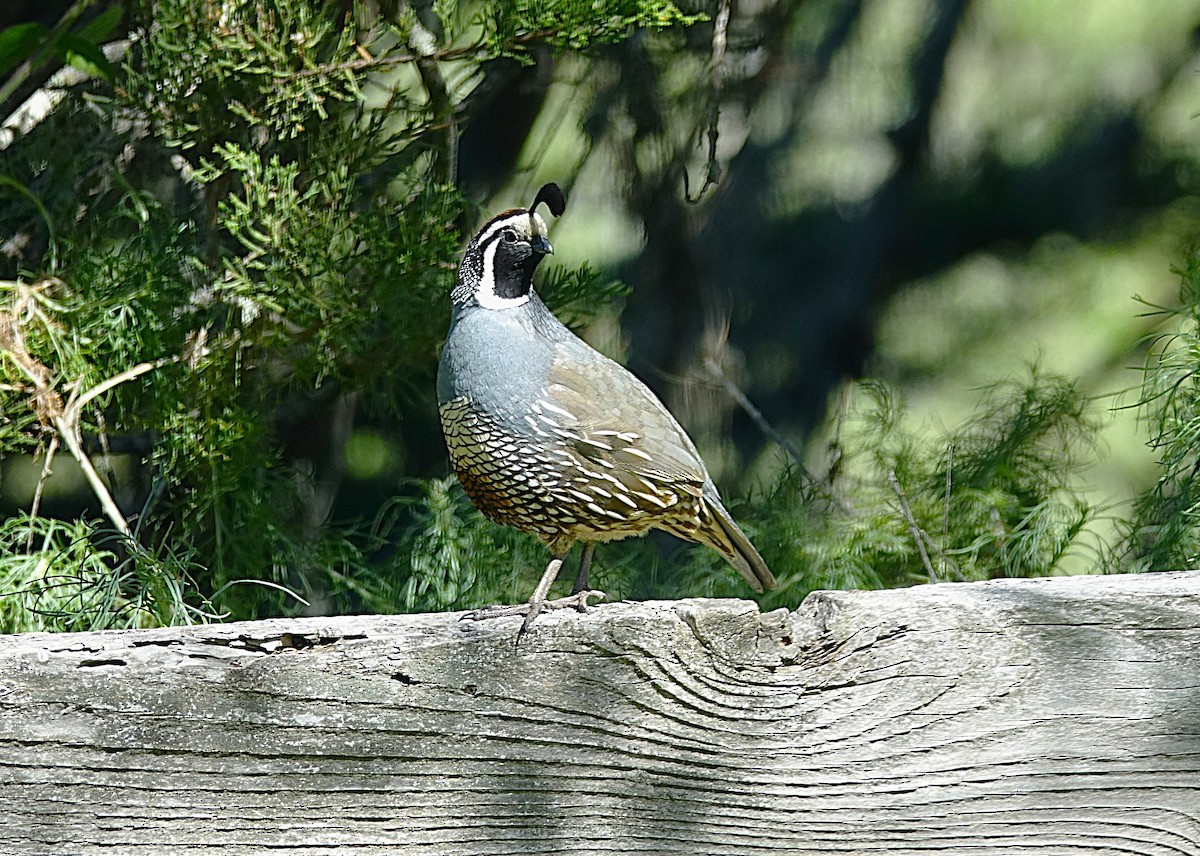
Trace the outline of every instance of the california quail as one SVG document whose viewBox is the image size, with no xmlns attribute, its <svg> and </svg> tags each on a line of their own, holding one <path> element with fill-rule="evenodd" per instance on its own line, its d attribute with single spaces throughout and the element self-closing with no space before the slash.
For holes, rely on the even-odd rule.
<svg viewBox="0 0 1200 856">
<path fill-rule="evenodd" d="M 692 441 L 653 393 L 626 369 L 592 349 L 555 318 L 532 288 L 533 271 L 551 250 L 545 223 L 535 210 L 543 201 L 555 217 L 562 214 L 566 202 L 557 184 L 546 184 L 529 209 L 511 209 L 489 220 L 467 245 L 452 295 L 452 318 L 440 362 L 437 384 L 441 424 L 453 467 L 472 502 L 489 519 L 538 536 L 553 557 L 527 605 L 482 611 L 475 618 L 525 612 L 524 630 L 543 607 L 585 606 L 588 596 L 603 596 L 588 590 L 587 575 L 595 543 L 639 535 L 656 528 L 714 548 L 758 591 L 776 584 L 765 562 L 729 515 Z M 546 597 L 568 551 L 577 540 L 585 543 L 573 596 L 548 603 Z"/>
</svg>

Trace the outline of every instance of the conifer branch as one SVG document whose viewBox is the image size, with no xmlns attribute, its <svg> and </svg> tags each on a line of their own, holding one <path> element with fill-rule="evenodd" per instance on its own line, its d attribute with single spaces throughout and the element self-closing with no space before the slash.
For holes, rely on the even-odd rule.
<svg viewBox="0 0 1200 856">
<path fill-rule="evenodd" d="M 296 71 L 287 76 L 287 80 L 292 81 L 315 77 L 333 76 L 342 73 L 359 73 L 369 71 L 383 71 L 397 66 L 425 61 L 440 62 L 464 59 L 484 55 L 489 48 L 486 42 L 477 42 L 470 45 L 443 49 L 425 53 L 412 53 L 378 57 L 360 54 L 358 58 L 335 63 L 320 64 Z M 508 43 L 512 46 L 521 46 L 546 39 L 554 35 L 556 31 L 551 29 L 544 29 L 516 36 Z"/>
</svg>

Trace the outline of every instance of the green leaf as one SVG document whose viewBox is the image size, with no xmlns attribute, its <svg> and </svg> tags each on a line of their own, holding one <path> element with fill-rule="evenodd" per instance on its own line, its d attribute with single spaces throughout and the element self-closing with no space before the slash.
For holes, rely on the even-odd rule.
<svg viewBox="0 0 1200 856">
<path fill-rule="evenodd" d="M 0 32 L 0 74 L 5 74 L 18 64 L 30 56 L 42 44 L 50 33 L 43 25 L 36 23 L 25 23 L 12 26 Z"/>
<path fill-rule="evenodd" d="M 56 46 L 60 52 L 65 62 L 90 76 L 111 79 L 115 72 L 114 68 L 96 44 L 76 35 L 66 35 L 61 38 Z"/>
<path fill-rule="evenodd" d="M 124 16 L 124 7 L 122 3 L 116 3 L 78 30 L 76 35 L 95 44 L 99 44 L 110 38 Z"/>
</svg>

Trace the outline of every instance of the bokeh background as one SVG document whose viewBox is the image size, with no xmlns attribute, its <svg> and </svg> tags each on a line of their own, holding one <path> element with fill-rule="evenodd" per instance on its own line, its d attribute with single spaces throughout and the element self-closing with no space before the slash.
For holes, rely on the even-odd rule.
<svg viewBox="0 0 1200 856">
<path fill-rule="evenodd" d="M 711 30 L 698 26 L 681 52 L 638 37 L 593 56 L 528 68 L 463 146 L 464 182 L 489 211 L 523 203 L 543 181 L 560 180 L 570 191 L 570 213 L 553 229 L 559 262 L 595 265 L 630 286 L 629 298 L 591 321 L 585 338 L 649 380 L 695 434 L 718 481 L 740 495 L 775 478 L 789 455 L 742 410 L 705 363 L 714 359 L 816 471 L 822 469 L 837 409 L 848 406 L 846 381 L 867 376 L 886 380 L 907 402 L 911 429 L 934 434 L 968 420 L 984 386 L 1027 374 L 1031 365 L 1078 380 L 1103 424 L 1097 453 L 1073 485 L 1107 511 L 1091 524 L 1102 538 L 1112 537 L 1112 517 L 1160 476 L 1137 400 L 1149 347 L 1172 326 L 1153 309 L 1176 304 L 1182 254 L 1198 233 L 1197 166 L 1200 149 L 1200 3 L 1155 3 L 877 1 L 739 4 L 731 18 L 724 80 L 718 97 L 705 85 Z M 718 185 L 699 193 L 709 169 L 710 122 L 716 109 Z M 496 141 L 521 141 L 496 165 Z M 1094 556 L 1084 552 L 1068 565 L 1095 570 Z"/>
</svg>

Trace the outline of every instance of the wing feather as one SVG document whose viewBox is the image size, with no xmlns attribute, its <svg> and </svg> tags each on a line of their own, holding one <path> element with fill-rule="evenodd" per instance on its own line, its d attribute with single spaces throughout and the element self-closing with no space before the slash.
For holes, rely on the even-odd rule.
<svg viewBox="0 0 1200 856">
<path fill-rule="evenodd" d="M 702 461 L 686 433 L 657 398 L 640 380 L 611 360 L 601 356 L 580 342 L 581 348 L 563 342 L 556 348 L 542 411 L 575 437 L 572 448 L 582 457 L 604 468 L 633 494 L 661 495 L 666 488 L 700 496 L 708 477 Z"/>
</svg>

